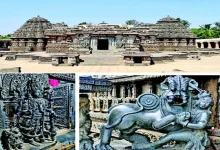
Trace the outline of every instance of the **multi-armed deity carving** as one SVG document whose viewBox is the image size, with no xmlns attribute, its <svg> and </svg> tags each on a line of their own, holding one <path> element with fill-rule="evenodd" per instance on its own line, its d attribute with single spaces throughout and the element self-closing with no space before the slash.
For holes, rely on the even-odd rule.
<svg viewBox="0 0 220 150">
<path fill-rule="evenodd" d="M 55 144 L 55 140 L 56 132 L 54 124 L 54 120 L 56 116 L 55 112 L 53 110 L 53 102 L 51 97 L 53 90 L 48 83 L 48 79 L 47 75 L 21 74 L 6 74 L 1 78 L 3 78 L 2 82 L 1 99 L 4 101 L 6 114 L 7 114 L 10 124 L 10 129 L 4 129 L 2 133 L 2 138 L 1 138 L 4 149 L 21 149 L 21 147 L 24 147 L 24 143 L 28 143 L 35 147 L 41 147 L 47 143 Z"/>
<path fill-rule="evenodd" d="M 171 141 L 175 141 L 183 144 L 182 150 L 203 150 L 210 145 L 210 140 L 206 131 L 207 125 L 212 113 L 211 109 L 214 103 L 210 94 L 206 91 L 198 88 L 198 83 L 194 80 L 190 78 L 179 76 L 167 77 L 164 82 L 161 83 L 161 88 L 164 92 L 160 97 L 154 94 L 143 94 L 138 97 L 136 104 L 127 103 L 125 104 L 121 104 L 111 107 L 109 111 L 109 116 L 107 124 L 103 125 L 100 130 L 100 135 L 101 141 L 96 147 L 97 150 L 110 150 L 114 149 L 110 145 L 112 130 L 119 130 L 122 138 L 132 143 L 132 149 L 159 149 Z M 166 133 L 168 134 L 153 143 L 150 142 L 149 138 L 137 132 L 138 129 L 143 129 Z"/>
</svg>

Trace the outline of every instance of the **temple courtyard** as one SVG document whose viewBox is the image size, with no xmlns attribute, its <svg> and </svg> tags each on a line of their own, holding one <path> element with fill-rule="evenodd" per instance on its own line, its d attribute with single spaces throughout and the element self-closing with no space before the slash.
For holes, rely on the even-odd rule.
<svg viewBox="0 0 220 150">
<path fill-rule="evenodd" d="M 69 73 L 73 72 L 76 73 L 80 72 L 87 73 L 87 72 L 92 73 L 100 73 L 98 72 L 107 73 L 109 72 L 114 73 L 137 73 L 146 72 L 150 73 L 173 72 L 180 72 L 180 71 L 193 73 L 194 72 L 198 73 L 201 72 L 206 72 L 213 73 L 220 72 L 220 64 L 219 66 L 220 55 L 214 55 L 216 56 L 211 56 L 209 57 L 205 56 L 201 56 L 201 60 L 193 59 L 176 59 L 172 62 L 168 62 L 158 63 L 154 65 L 148 66 L 114 66 L 110 65 L 106 66 L 102 65 L 96 66 L 80 66 L 82 65 L 76 66 L 53 66 L 50 64 L 40 64 L 36 62 L 30 61 L 30 59 L 18 59 L 14 61 L 7 61 L 6 62 L 5 57 L 0 57 L 0 66 L 1 72 L 2 72 L 6 71 L 4 69 L 10 68 L 21 67 L 21 72 L 24 73 L 30 73 L 32 72 L 41 73 L 45 72 L 50 73 L 63 73 L 61 72 Z"/>
</svg>

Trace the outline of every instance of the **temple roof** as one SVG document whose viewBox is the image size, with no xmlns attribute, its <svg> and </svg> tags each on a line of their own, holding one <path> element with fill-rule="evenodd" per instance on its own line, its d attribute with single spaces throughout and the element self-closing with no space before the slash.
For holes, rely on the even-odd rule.
<svg viewBox="0 0 220 150">
<path fill-rule="evenodd" d="M 39 16 L 35 17 L 34 17 L 26 21 L 18 30 L 13 33 L 15 34 L 12 34 L 11 38 L 45 38 L 45 34 L 44 33 L 46 29 L 50 29 L 52 28 L 52 24 L 46 19 Z"/>
<path fill-rule="evenodd" d="M 177 19 L 173 18 L 168 15 L 168 16 L 159 20 L 158 23 L 163 22 L 179 22 Z"/>
<path fill-rule="evenodd" d="M 44 18 L 43 18 L 38 15 L 37 17 L 34 17 L 28 20 L 28 22 L 48 22 L 48 20 Z"/>
<path fill-rule="evenodd" d="M 97 25 L 82 26 L 68 27 L 64 22 L 60 23 L 52 24 L 46 19 L 39 16 L 30 19 L 26 21 L 26 23 L 19 28 L 11 37 L 14 38 L 45 38 L 48 36 L 62 36 L 80 34 L 88 34 L 92 35 L 103 34 L 103 35 L 108 34 L 113 34 L 136 35 L 147 36 L 152 35 L 157 37 L 158 38 L 196 38 L 196 36 L 191 33 L 183 24 L 176 19 L 169 16 L 166 17 L 161 19 L 155 24 L 149 24 L 144 23 L 139 26 L 135 27 L 130 27 L 127 25 L 123 26 L 112 24 L 108 24 L 104 22 L 101 23 Z"/>
</svg>

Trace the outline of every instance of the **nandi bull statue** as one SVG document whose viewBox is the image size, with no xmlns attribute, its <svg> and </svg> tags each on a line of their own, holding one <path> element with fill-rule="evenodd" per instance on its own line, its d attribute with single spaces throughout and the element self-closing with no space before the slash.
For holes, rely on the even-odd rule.
<svg viewBox="0 0 220 150">
<path fill-rule="evenodd" d="M 186 77 L 178 76 L 166 78 L 164 82 L 161 83 L 161 89 L 163 90 L 163 94 L 159 97 L 154 94 L 143 94 L 138 97 L 136 104 L 120 104 L 110 108 L 108 122 L 100 128 L 100 136 L 101 140 L 99 144 L 95 145 L 97 150 L 113 150 L 110 144 L 112 130 L 119 130 L 122 138 L 132 143 L 132 149 L 139 150 L 145 150 L 157 149 L 171 141 L 177 141 L 185 143 L 184 150 L 203 150 L 210 145 L 210 141 L 205 129 L 210 118 L 211 114 L 211 109 L 213 105 L 213 101 L 210 94 L 206 91 L 199 89 L 198 84 L 195 80 Z M 168 134 L 157 141 L 153 143 L 150 143 L 149 138 L 136 132 L 139 129 L 144 129 L 156 131 Z"/>
</svg>

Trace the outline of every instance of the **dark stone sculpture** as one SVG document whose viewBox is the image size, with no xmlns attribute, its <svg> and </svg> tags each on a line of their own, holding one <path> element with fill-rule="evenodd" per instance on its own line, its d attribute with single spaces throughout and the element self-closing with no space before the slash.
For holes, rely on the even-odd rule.
<svg viewBox="0 0 220 150">
<path fill-rule="evenodd" d="M 97 150 L 110 150 L 114 149 L 110 145 L 111 135 L 113 129 L 120 130 L 122 138 L 132 143 L 132 149 L 157 149 L 171 141 L 177 141 L 186 143 L 184 150 L 202 150 L 211 144 L 205 129 L 211 116 L 211 109 L 213 105 L 213 101 L 210 94 L 206 91 L 199 89 L 198 84 L 195 80 L 186 77 L 178 76 L 173 77 L 169 77 L 160 85 L 164 92 L 160 97 L 154 94 L 143 94 L 138 97 L 136 104 L 121 104 L 111 107 L 109 111 L 109 118 L 107 124 L 101 127 L 100 134 L 101 141 L 96 147 Z M 162 132 L 168 134 L 154 143 L 150 143 L 149 139 L 145 136 L 135 132 L 139 129 L 144 129 Z"/>
<path fill-rule="evenodd" d="M 55 139 L 56 133 L 54 122 L 56 115 L 53 110 L 53 103 L 51 99 L 51 95 L 53 90 L 48 83 L 48 75 L 44 74 L 43 75 L 37 74 L 1 74 L 2 83 L 1 98 L 5 104 L 5 110 L 10 123 L 9 129 L 4 129 L 2 133 L 1 141 L 2 141 L 3 148 L 7 150 L 12 149 L 20 149 L 24 147 L 24 143 L 28 143 L 31 144 L 31 147 L 40 149 L 46 146 L 52 145 L 56 143 Z"/>
<path fill-rule="evenodd" d="M 93 150 L 93 142 L 91 137 L 89 137 L 90 130 L 92 125 L 92 122 L 89 115 L 89 103 L 88 96 L 84 94 L 81 94 L 80 97 L 81 97 L 80 102 L 80 108 L 79 112 L 80 120 L 80 146 L 79 146 L 81 150 Z"/>
</svg>

